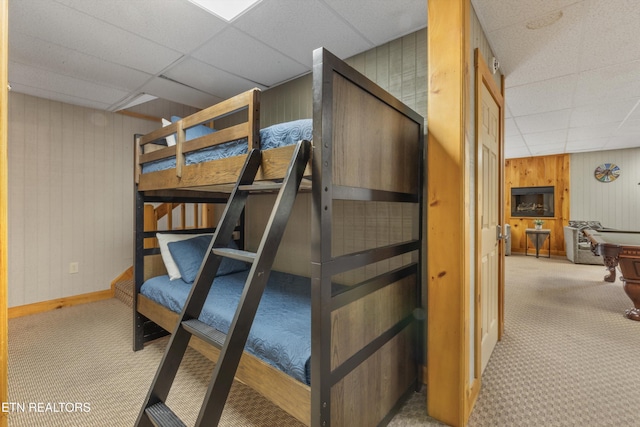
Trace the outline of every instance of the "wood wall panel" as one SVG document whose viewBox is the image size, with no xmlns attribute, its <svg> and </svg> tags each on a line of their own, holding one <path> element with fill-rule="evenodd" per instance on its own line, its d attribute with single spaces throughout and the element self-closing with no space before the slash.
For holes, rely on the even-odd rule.
<svg viewBox="0 0 640 427">
<path fill-rule="evenodd" d="M 423 29 L 410 34 L 355 56 L 346 60 L 346 62 L 396 97 L 423 117 L 427 116 L 427 30 Z"/>
<path fill-rule="evenodd" d="M 340 185 L 408 193 L 415 193 L 417 188 L 419 165 L 419 155 L 415 142 L 418 138 L 420 127 L 398 112 L 387 108 L 383 103 L 372 95 L 365 93 L 350 82 L 336 73 L 333 82 L 335 88 L 333 114 L 334 126 L 332 138 L 333 161 L 333 184 Z M 373 127 L 360 111 L 371 111 L 378 119 Z M 402 139 L 394 136 L 399 134 L 399 129 L 406 129 Z"/>
<path fill-rule="evenodd" d="M 133 256 L 133 133 L 147 133 L 158 126 L 153 122 L 11 92 L 9 107 L 8 167 L 9 179 L 9 307 L 13 307 L 109 289 L 111 280 L 131 265 Z M 69 274 L 69 262 L 79 262 L 78 274 Z"/>
<path fill-rule="evenodd" d="M 367 426 L 384 425 L 381 421 L 385 415 L 389 412 L 410 386 L 415 377 L 415 329 L 408 327 L 383 346 L 376 352 L 331 388 L 331 424 L 337 426 Z M 360 393 L 348 392 L 353 390 L 360 390 Z M 377 375 L 369 375 L 373 370 Z"/>
<path fill-rule="evenodd" d="M 470 341 L 468 332 L 471 321 L 469 317 L 470 260 L 469 225 L 469 211 L 476 208 L 469 201 L 469 181 L 470 171 L 467 154 L 473 145 L 472 135 L 468 134 L 467 124 L 471 123 L 468 107 L 470 102 L 468 85 L 471 69 L 469 51 L 469 14 L 470 2 L 466 0 L 429 0 L 428 5 L 429 89 L 427 178 L 428 192 L 426 201 L 428 270 L 427 355 L 427 408 L 429 415 L 447 424 L 457 426 L 465 425 L 468 418 L 467 406 L 470 363 L 469 358 Z"/>
<path fill-rule="evenodd" d="M 638 216 L 640 209 L 640 148 L 571 154 L 571 212 L 569 220 L 588 220 L 599 221 L 606 227 L 628 230 L 640 230 L 640 220 Z M 621 168 L 621 173 L 618 179 L 610 183 L 601 183 L 594 178 L 594 171 L 597 166 L 606 162 L 613 162 Z"/>
<path fill-rule="evenodd" d="M 525 252 L 527 241 L 525 235 L 525 228 L 534 228 L 533 221 L 536 217 L 511 217 L 511 187 L 555 186 L 555 195 L 554 218 L 544 218 L 543 228 L 551 229 L 550 244 L 552 255 L 565 255 L 564 236 L 563 226 L 568 224 L 570 213 L 570 155 L 563 155 L 532 157 L 505 160 L 505 222 L 511 225 L 511 248 L 513 252 Z M 530 242 L 528 247 L 532 248 Z"/>
<path fill-rule="evenodd" d="M 416 305 L 415 299 L 416 295 L 415 289 L 416 277 L 412 275 L 378 290 L 377 291 L 338 309 L 333 312 L 331 317 L 332 333 L 331 370 L 335 369 L 376 338 L 411 314 Z"/>
<path fill-rule="evenodd" d="M 261 97 L 261 103 L 260 120 L 262 128 L 268 126 L 279 123 L 301 119 L 312 118 L 312 74 L 308 74 L 296 79 L 262 92 Z"/>
</svg>

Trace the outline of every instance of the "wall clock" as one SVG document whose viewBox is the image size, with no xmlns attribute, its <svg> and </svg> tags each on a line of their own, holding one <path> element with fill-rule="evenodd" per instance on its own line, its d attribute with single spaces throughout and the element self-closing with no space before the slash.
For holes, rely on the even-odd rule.
<svg viewBox="0 0 640 427">
<path fill-rule="evenodd" d="M 613 163 L 604 163 L 595 168 L 594 175 L 597 180 L 605 183 L 613 181 L 619 177 L 621 171 L 619 167 Z"/>
</svg>

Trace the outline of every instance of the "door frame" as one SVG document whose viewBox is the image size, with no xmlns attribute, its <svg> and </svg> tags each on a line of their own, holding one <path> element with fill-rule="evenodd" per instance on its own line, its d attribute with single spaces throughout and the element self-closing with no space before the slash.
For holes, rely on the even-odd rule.
<svg viewBox="0 0 640 427">
<path fill-rule="evenodd" d="M 498 201 L 498 221 L 504 233 L 504 97 L 504 80 L 499 88 L 480 51 L 476 47 L 475 52 L 475 116 L 476 130 L 475 147 L 476 159 L 475 170 L 476 196 L 475 241 L 476 245 L 475 250 L 476 255 L 475 274 L 476 279 L 474 301 L 475 324 L 474 351 L 475 355 L 474 374 L 474 384 L 480 386 L 482 356 L 481 345 L 481 336 L 482 316 L 480 296 L 481 287 L 479 282 L 481 263 L 481 222 L 479 208 L 480 204 L 479 197 L 479 172 L 481 168 L 481 159 L 478 154 L 481 149 L 480 134 L 479 130 L 482 117 L 481 105 L 482 87 L 486 87 L 499 108 L 499 117 L 498 130 L 499 134 Z M 505 238 L 499 240 L 498 257 L 498 342 L 502 339 L 504 328 L 504 274 L 505 252 Z"/>
</svg>

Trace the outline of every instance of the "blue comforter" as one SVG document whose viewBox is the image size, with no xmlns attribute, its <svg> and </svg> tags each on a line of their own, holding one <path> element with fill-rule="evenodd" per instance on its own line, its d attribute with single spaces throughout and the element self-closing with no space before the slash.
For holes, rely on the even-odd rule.
<svg viewBox="0 0 640 427">
<path fill-rule="evenodd" d="M 272 271 L 246 344 L 245 350 L 300 381 L 310 385 L 311 328 L 310 287 L 310 279 L 304 277 Z M 199 320 L 227 334 L 249 270 L 222 276 L 215 278 Z M 168 276 L 159 276 L 147 280 L 140 290 L 145 296 L 177 313 L 181 312 L 192 286 L 179 279 L 170 281 Z"/>
<path fill-rule="evenodd" d="M 260 145 L 262 150 L 266 150 L 279 147 L 295 144 L 301 140 L 312 140 L 312 119 L 303 119 L 294 121 L 273 125 L 260 130 Z M 247 139 L 242 139 L 187 153 L 185 156 L 185 165 L 190 165 L 223 158 L 235 156 L 247 153 Z M 177 167 L 175 157 L 173 157 L 144 164 L 142 172 L 146 173 L 169 169 Z M 188 131 L 187 133 L 187 141 L 190 139 Z"/>
</svg>

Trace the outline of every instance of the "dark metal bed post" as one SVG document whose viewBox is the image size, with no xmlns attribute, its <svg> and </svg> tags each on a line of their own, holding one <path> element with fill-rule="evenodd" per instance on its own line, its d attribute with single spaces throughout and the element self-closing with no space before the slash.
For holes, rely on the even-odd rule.
<svg viewBox="0 0 640 427">
<path fill-rule="evenodd" d="M 329 57 L 321 47 L 313 52 L 313 132 L 314 150 L 312 160 L 312 172 L 313 176 L 312 189 L 312 305 L 311 326 L 312 330 L 311 383 L 311 426 L 316 427 L 331 425 L 331 353 L 331 276 L 325 273 L 326 264 L 331 258 L 332 183 L 331 145 L 332 113 L 332 66 L 326 62 Z"/>
<path fill-rule="evenodd" d="M 142 349 L 144 345 L 144 326 L 145 318 L 137 310 L 137 296 L 144 279 L 144 255 L 143 251 L 144 245 L 144 199 L 142 195 L 138 190 L 137 179 L 134 179 L 134 270 L 134 275 L 133 310 L 133 350 L 137 351 Z M 136 134 L 134 137 L 134 149 L 138 151 L 138 140 L 140 135 Z M 134 165 L 134 170 L 137 170 L 137 165 Z M 135 159 L 139 158 L 134 155 Z"/>
<path fill-rule="evenodd" d="M 313 80 L 313 137 L 314 141 L 312 199 L 312 321 L 311 394 L 311 426 L 331 426 L 333 410 L 340 412 L 340 402 L 331 402 L 332 387 L 364 363 L 387 343 L 413 325 L 410 335 L 415 340 L 411 360 L 416 362 L 415 377 L 403 395 L 407 397 L 413 387 L 420 387 L 420 369 L 424 352 L 420 347 L 424 341 L 424 312 L 421 301 L 422 227 L 424 128 L 423 118 L 324 49 L 314 50 Z M 343 118 L 334 116 L 335 91 L 342 91 L 341 81 L 346 79 L 418 125 L 417 157 L 415 180 L 406 191 L 363 188 L 344 183 L 342 179 L 333 176 L 333 152 L 340 149 L 334 147 L 334 127 Z M 332 215 L 334 198 L 342 200 L 376 201 L 417 204 L 417 217 L 413 228 L 417 235 L 409 240 L 333 257 L 332 248 Z M 380 289 L 415 274 L 414 293 L 416 299 L 413 311 L 397 321 L 337 366 L 331 368 L 334 357 L 332 339 L 332 312 L 355 301 L 361 301 Z M 417 258 L 411 263 L 355 285 L 348 291 L 332 296 L 332 275 L 360 268 L 407 253 L 414 253 Z M 379 423 L 388 422 L 393 414 L 394 408 Z M 396 411 L 404 397 L 400 397 Z"/>
</svg>

